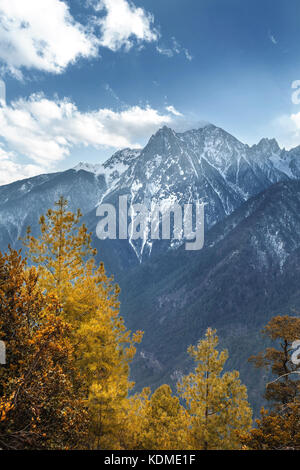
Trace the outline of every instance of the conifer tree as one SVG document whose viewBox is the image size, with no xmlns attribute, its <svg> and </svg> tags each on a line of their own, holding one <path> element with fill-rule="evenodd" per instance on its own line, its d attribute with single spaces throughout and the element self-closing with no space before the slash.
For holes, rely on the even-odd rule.
<svg viewBox="0 0 300 470">
<path fill-rule="evenodd" d="M 75 367 L 74 350 L 69 340 L 69 325 L 57 316 L 58 302 L 54 296 L 43 294 L 38 285 L 38 275 L 35 268 L 26 269 L 26 263 L 16 251 L 11 251 L 5 256 L 0 255 L 0 339 L 5 341 L 7 350 L 6 365 L 0 366 L 0 449 L 54 449 L 81 448 L 86 446 L 87 436 L 87 418 L 83 396 L 83 383 Z"/>
<path fill-rule="evenodd" d="M 223 372 L 224 365 L 228 357 L 227 351 L 217 352 L 218 339 L 215 331 L 209 328 L 206 333 L 205 339 L 200 341 L 196 347 L 192 346 L 187 350 L 196 363 L 195 370 L 183 378 L 178 387 L 179 392 L 186 402 L 190 418 L 189 440 L 191 448 L 195 450 L 215 450 L 237 449 L 241 447 L 239 436 L 240 431 L 249 429 L 251 424 L 251 410 L 247 400 L 247 394 L 246 387 L 240 383 L 239 372 Z"/>
<path fill-rule="evenodd" d="M 135 344 L 141 340 L 142 332 L 132 333 L 126 329 L 123 319 L 119 316 L 119 287 L 106 274 L 103 264 L 97 267 L 94 260 L 96 252 L 91 245 L 91 237 L 85 225 L 80 224 L 81 215 L 80 211 L 75 214 L 67 210 L 67 201 L 61 196 L 54 210 L 50 209 L 40 220 L 41 234 L 39 238 L 33 237 L 29 228 L 25 242 L 30 260 L 38 266 L 40 288 L 57 297 L 61 306 L 59 314 L 72 325 L 72 342 L 75 348 L 78 370 L 84 375 L 88 388 L 87 402 L 90 415 L 90 447 L 98 449 L 119 447 L 115 436 L 118 430 L 124 403 L 133 384 L 129 381 L 129 365 L 135 354 Z"/>
<path fill-rule="evenodd" d="M 121 448 L 127 450 L 185 450 L 189 448 L 187 439 L 188 435 L 189 419 L 187 412 L 180 403 L 179 398 L 173 395 L 171 388 L 167 385 L 162 385 L 151 395 L 150 388 L 145 388 L 142 393 L 130 398 L 127 409 L 125 410 L 124 419 L 120 428 L 120 438 Z"/>
<path fill-rule="evenodd" d="M 141 393 L 136 394 L 127 400 L 123 409 L 123 415 L 121 423 L 119 427 L 118 438 L 121 450 L 145 450 L 145 433 L 146 411 L 146 406 L 149 402 L 151 392 L 150 388 L 144 388 Z"/>
<path fill-rule="evenodd" d="M 188 417 L 186 411 L 180 403 L 179 398 L 173 395 L 171 388 L 167 385 L 163 385 L 156 390 L 146 404 L 144 434 L 144 449 L 149 450 L 183 450 L 188 449 L 187 435 L 188 433 Z"/>
</svg>

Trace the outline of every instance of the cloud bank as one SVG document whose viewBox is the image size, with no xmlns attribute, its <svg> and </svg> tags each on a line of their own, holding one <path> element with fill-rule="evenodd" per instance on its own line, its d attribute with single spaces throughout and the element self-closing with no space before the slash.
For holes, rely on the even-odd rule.
<svg viewBox="0 0 300 470">
<path fill-rule="evenodd" d="M 150 42 L 158 40 L 158 34 L 153 25 L 154 20 L 153 16 L 141 8 L 137 8 L 133 3 L 126 0 L 96 0 L 91 3 L 95 14 L 93 20 L 84 25 L 75 20 L 70 12 L 69 6 L 62 0 L 0 0 L 0 61 L 3 71 L 9 72 L 19 79 L 23 77 L 23 69 L 29 70 L 31 69 L 58 74 L 64 72 L 67 67 L 81 58 L 94 58 L 99 56 L 99 48 L 103 47 L 116 51 L 122 48 L 128 51 L 135 43 Z"/>
<path fill-rule="evenodd" d="M 60 73 L 64 71 L 69 64 L 73 63 L 80 57 L 95 57 L 98 52 L 97 41 L 93 34 L 86 29 L 71 16 L 69 9 L 65 2 L 58 0 L 44 0 L 40 1 L 32 0 L 1 0 L 0 5 L 0 59 L 4 67 L 16 76 L 20 78 L 22 74 L 21 69 L 34 69 L 47 72 Z"/>
<path fill-rule="evenodd" d="M 16 171 L 14 179 L 38 173 L 49 171 L 68 156 L 73 148 L 83 146 L 97 148 L 105 147 L 114 150 L 126 147 L 140 147 L 139 142 L 146 140 L 154 132 L 163 125 L 175 126 L 177 119 L 181 119 L 182 115 L 172 105 L 163 113 L 149 106 L 132 106 L 119 111 L 104 108 L 88 112 L 81 112 L 76 105 L 68 99 L 58 100 L 50 100 L 41 93 L 32 95 L 27 99 L 22 98 L 0 108 L 0 138 L 3 143 L 0 155 L 2 181 L 8 182 Z M 31 165 L 21 166 L 25 156 Z"/>
<path fill-rule="evenodd" d="M 97 19 L 96 22 L 100 27 L 101 32 L 100 41 L 100 45 L 113 51 L 117 51 L 123 47 L 127 50 L 131 50 L 135 40 L 139 43 L 156 41 L 159 35 L 153 25 L 154 21 L 154 17 L 143 9 L 135 7 L 134 3 L 123 0 L 101 0 L 96 3 L 94 7 L 96 11 L 100 12 L 104 10 L 106 12 L 105 16 Z"/>
</svg>

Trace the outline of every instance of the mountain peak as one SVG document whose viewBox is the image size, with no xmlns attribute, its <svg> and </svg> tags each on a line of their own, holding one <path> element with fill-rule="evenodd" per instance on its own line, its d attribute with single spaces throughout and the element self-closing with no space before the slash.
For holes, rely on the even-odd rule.
<svg viewBox="0 0 300 470">
<path fill-rule="evenodd" d="M 112 166 L 118 163 L 129 163 L 134 160 L 140 155 L 141 151 L 142 150 L 138 149 L 124 148 L 126 149 L 119 150 L 112 155 L 103 165 L 105 168 L 108 167 Z"/>
<path fill-rule="evenodd" d="M 269 150 L 275 153 L 276 153 L 281 150 L 277 141 L 275 138 L 270 139 L 268 138 L 262 138 L 258 144 L 253 146 L 254 147 L 264 150 Z"/>
<path fill-rule="evenodd" d="M 173 147 L 174 150 L 174 144 L 176 147 L 177 136 L 176 132 L 170 128 L 165 125 L 161 128 L 154 134 L 151 137 L 148 143 L 142 152 L 144 156 L 158 155 L 156 154 L 162 155 L 166 153 L 166 151 L 170 152 Z"/>
<path fill-rule="evenodd" d="M 97 172 L 101 167 L 103 165 L 99 164 L 92 164 L 85 162 L 80 162 L 73 168 L 75 171 L 79 171 L 81 170 L 92 173 L 97 173 Z"/>
<path fill-rule="evenodd" d="M 175 131 L 168 127 L 168 126 L 165 125 L 157 131 L 152 137 L 161 136 L 173 136 L 175 135 Z"/>
</svg>

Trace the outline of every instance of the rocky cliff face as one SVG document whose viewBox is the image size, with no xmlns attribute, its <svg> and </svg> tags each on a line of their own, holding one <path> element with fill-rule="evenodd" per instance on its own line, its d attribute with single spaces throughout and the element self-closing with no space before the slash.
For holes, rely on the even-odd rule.
<svg viewBox="0 0 300 470">
<path fill-rule="evenodd" d="M 268 378 L 264 371 L 256 371 L 248 362 L 248 358 L 266 347 L 259 331 L 273 316 L 285 314 L 300 315 L 300 181 L 290 181 L 276 184 L 243 204 L 229 216 L 208 230 L 204 250 L 190 253 L 181 248 L 149 260 L 119 280 L 123 293 L 121 298 L 122 312 L 130 328 L 141 328 L 145 333 L 139 355 L 134 365 L 134 376 L 139 386 L 164 383 L 174 384 L 173 374 L 188 372 L 190 365 L 186 352 L 187 347 L 200 339 L 209 326 L 217 329 L 221 342 L 221 346 L 229 349 L 228 369 L 235 368 L 241 372 L 242 378 L 248 387 L 250 398 L 257 412 L 262 404 L 262 393 Z M 152 369 L 145 359 L 145 352 L 151 352 L 152 356 L 160 365 L 160 369 Z"/>
</svg>

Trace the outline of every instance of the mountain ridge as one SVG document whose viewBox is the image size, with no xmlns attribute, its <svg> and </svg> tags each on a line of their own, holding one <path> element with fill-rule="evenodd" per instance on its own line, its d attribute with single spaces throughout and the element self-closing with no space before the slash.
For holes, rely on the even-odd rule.
<svg viewBox="0 0 300 470">
<path fill-rule="evenodd" d="M 96 207 L 103 202 L 117 205 L 119 196 L 127 193 L 130 206 L 136 203 L 147 203 L 150 210 L 152 203 L 157 204 L 164 200 L 165 210 L 176 201 L 181 205 L 192 202 L 201 201 L 206 203 L 205 222 L 206 230 L 225 218 L 252 196 L 259 193 L 275 183 L 300 177 L 300 146 L 288 151 L 281 149 L 275 139 L 262 139 L 259 143 L 252 146 L 243 143 L 227 132 L 211 123 L 199 128 L 179 133 L 165 126 L 152 135 L 144 149 L 124 149 L 114 153 L 105 163 L 96 165 L 81 163 L 73 169 L 39 176 L 0 187 L 0 249 L 8 242 L 18 247 L 18 238 L 25 233 L 27 223 L 33 225 L 33 233 L 37 230 L 37 214 L 46 211 L 62 193 L 69 201 L 71 210 L 75 210 L 79 207 L 95 229 Z M 142 241 L 133 241 L 129 238 L 129 248 L 140 262 L 159 251 L 177 248 L 181 243 L 170 243 L 154 242 L 144 233 Z M 102 243 L 95 239 L 95 244 L 101 249 Z"/>
<path fill-rule="evenodd" d="M 121 295 L 121 312 L 130 328 L 134 326 L 146 332 L 133 367 L 133 374 L 139 388 L 153 383 L 157 386 L 165 382 L 175 386 L 179 376 L 188 372 L 190 365 L 186 352 L 188 346 L 197 342 L 204 334 L 207 327 L 217 328 L 221 346 L 229 349 L 229 359 L 226 368 L 240 370 L 243 382 L 248 386 L 250 399 L 257 413 L 263 402 L 260 398 L 266 383 L 271 377 L 264 371 L 256 371 L 248 362 L 248 358 L 268 346 L 260 334 L 261 330 L 273 316 L 281 314 L 299 315 L 300 309 L 299 267 L 300 263 L 300 180 L 277 183 L 245 203 L 224 220 L 219 222 L 208 231 L 203 251 L 188 253 L 181 247 L 175 252 L 170 252 L 147 261 L 143 265 L 120 277 Z M 159 368 L 152 366 L 147 359 L 150 352 L 152 364 L 159 363 Z"/>
</svg>

